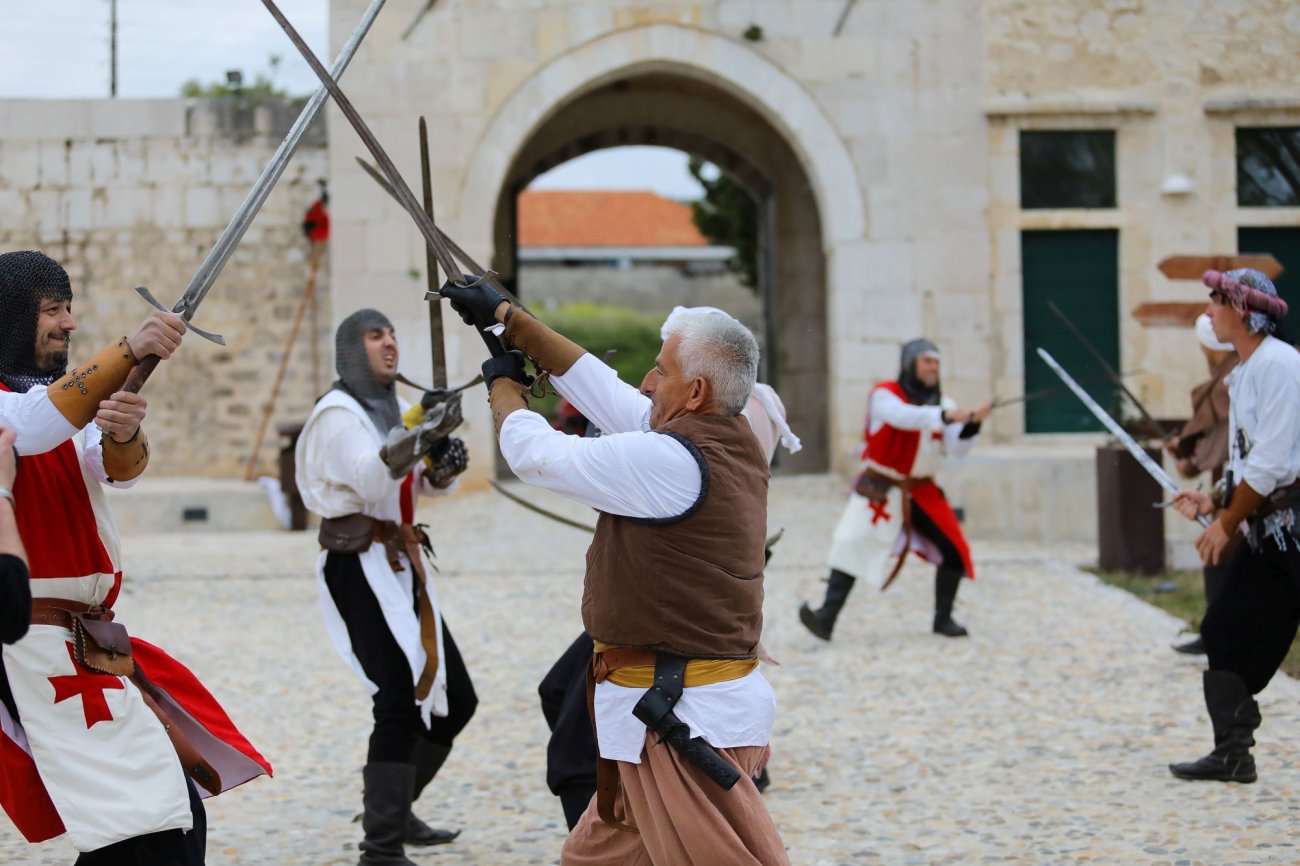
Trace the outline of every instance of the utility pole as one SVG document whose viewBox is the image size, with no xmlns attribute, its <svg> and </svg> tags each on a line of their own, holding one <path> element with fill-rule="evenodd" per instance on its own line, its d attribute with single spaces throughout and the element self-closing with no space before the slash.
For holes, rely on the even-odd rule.
<svg viewBox="0 0 1300 866">
<path fill-rule="evenodd" d="M 110 6 L 110 97 L 115 98 L 117 94 L 117 0 L 109 0 Z"/>
</svg>

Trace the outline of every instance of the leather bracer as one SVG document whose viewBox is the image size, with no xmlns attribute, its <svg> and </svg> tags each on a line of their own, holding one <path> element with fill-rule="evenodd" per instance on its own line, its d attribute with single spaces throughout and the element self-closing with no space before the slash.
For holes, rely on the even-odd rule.
<svg viewBox="0 0 1300 866">
<path fill-rule="evenodd" d="M 553 330 L 530 314 L 518 307 L 511 306 L 505 317 L 505 340 L 514 348 L 518 349 L 535 362 L 540 369 L 559 375 L 566 373 L 585 352 L 583 348 Z"/>
<path fill-rule="evenodd" d="M 105 473 L 110 482 L 128 481 L 139 476 L 148 465 L 150 451 L 147 437 L 143 430 L 138 428 L 135 435 L 125 443 L 118 443 L 105 433 L 101 440 Z"/>
<path fill-rule="evenodd" d="M 527 389 L 519 383 L 504 376 L 493 381 L 489 394 L 489 403 L 496 432 L 499 437 L 505 419 L 514 412 L 520 410 L 525 410 L 529 408 L 526 398 Z"/>
<path fill-rule="evenodd" d="M 99 409 L 99 404 L 121 388 L 138 360 L 130 349 L 127 338 L 123 337 L 117 343 L 102 350 L 86 362 L 73 368 L 64 376 L 50 385 L 47 392 L 55 408 L 73 425 L 79 429 L 90 423 Z"/>
</svg>

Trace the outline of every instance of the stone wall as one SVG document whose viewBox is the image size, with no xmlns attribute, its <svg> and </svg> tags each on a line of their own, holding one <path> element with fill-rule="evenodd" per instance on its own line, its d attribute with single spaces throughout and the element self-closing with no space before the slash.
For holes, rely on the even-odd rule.
<svg viewBox="0 0 1300 866">
<path fill-rule="evenodd" d="M 62 263 L 71 277 L 77 326 L 70 357 L 83 358 L 134 327 L 150 310 L 133 288 L 146 285 L 165 305 L 174 303 L 262 170 L 297 113 L 295 106 L 242 107 L 228 103 L 179 100 L 0 101 L 0 250 L 39 248 Z M 146 386 L 153 469 L 160 474 L 231 476 L 243 472 L 308 274 L 308 248 L 300 229 L 301 215 L 318 194 L 317 179 L 325 176 L 324 125 L 318 124 L 300 149 L 202 305 L 194 324 L 226 336 L 225 349 L 190 334 L 179 356 L 161 366 Z M 291 360 L 260 462 L 262 471 L 273 472 L 277 422 L 304 419 L 319 389 L 331 382 L 331 352 L 325 341 L 330 323 L 327 264 L 319 275 L 315 335 L 308 316 Z M 318 375 L 312 379 L 312 336 L 320 347 Z"/>
</svg>

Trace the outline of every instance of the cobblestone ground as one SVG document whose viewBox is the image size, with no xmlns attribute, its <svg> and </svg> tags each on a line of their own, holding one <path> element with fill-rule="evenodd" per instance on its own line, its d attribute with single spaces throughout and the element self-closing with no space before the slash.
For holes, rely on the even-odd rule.
<svg viewBox="0 0 1300 866">
<path fill-rule="evenodd" d="M 1248 864 L 1300 862 L 1293 829 L 1300 783 L 1300 687 L 1281 676 L 1262 694 L 1258 784 L 1246 786 L 1176 782 L 1165 764 L 1203 754 L 1212 738 L 1199 693 L 1200 666 L 1169 651 L 1180 623 L 1078 570 L 1095 553 L 1086 547 L 973 543 L 980 581 L 962 586 L 957 615 L 974 636 L 950 641 L 930 635 L 931 569 L 911 564 L 887 595 L 860 589 L 850 599 L 833 644 L 816 642 L 796 621 L 798 601 L 820 594 L 824 551 L 845 490 L 837 478 L 780 479 L 773 484 L 771 525 L 787 529 L 768 572 L 765 644 L 782 665 L 766 671 L 780 699 L 767 801 L 795 864 L 963 864 L 975 863 Z M 306 534 L 130 536 L 125 542 L 129 581 L 118 612 L 133 632 L 167 648 L 198 673 L 277 772 L 208 802 L 210 864 L 347 866 L 356 862 L 361 767 L 369 725 L 369 700 L 325 641 L 313 584 L 314 539 Z M 418 811 L 437 825 L 464 828 L 456 844 L 411 853 L 416 862 L 512 866 L 555 863 L 565 833 L 560 808 L 544 787 L 545 728 L 534 691 L 548 666 L 577 633 L 584 533 L 547 522 L 491 493 L 460 496 L 427 508 L 441 565 L 440 595 L 481 697 L 480 709 Z M 76 855 L 62 841 L 31 848 L 0 817 L 0 864 L 68 864 Z M 570 516 L 592 519 L 578 506 L 536 495 Z"/>
</svg>

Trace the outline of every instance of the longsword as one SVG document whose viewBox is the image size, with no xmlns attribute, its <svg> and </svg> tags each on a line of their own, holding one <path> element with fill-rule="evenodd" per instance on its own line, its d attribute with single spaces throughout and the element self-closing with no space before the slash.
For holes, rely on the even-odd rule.
<svg viewBox="0 0 1300 866">
<path fill-rule="evenodd" d="M 1108 377 L 1114 382 L 1129 399 L 1145 421 L 1154 430 L 1158 437 L 1165 438 L 1169 433 L 1153 418 L 1141 402 L 1124 383 L 1122 377 L 1108 362 L 1066 315 L 1053 302 L 1048 301 L 1047 306 L 1058 318 L 1085 349 Z"/>
<path fill-rule="evenodd" d="M 312 122 L 329 95 L 328 89 L 323 87 L 316 91 L 303 108 L 295 122 L 224 230 L 197 270 L 183 294 L 170 311 L 180 316 L 194 333 L 220 345 L 226 345 L 223 337 L 190 324 L 192 318 L 287 166 Z M 334 63 L 331 76 L 342 76 L 386 0 L 372 0 L 359 23 L 343 46 Z M 123 389 L 137 393 L 161 360 L 158 356 L 148 356 L 132 372 Z M 156 309 L 168 311 L 146 287 L 140 286 L 135 290 Z"/>
<path fill-rule="evenodd" d="M 1038 346 L 1037 353 L 1052 370 L 1075 394 L 1104 427 L 1126 448 L 1144 470 L 1168 492 L 1173 495 L 1180 493 L 1180 488 L 1160 466 L 1146 452 L 1059 364 L 1046 350 Z M 1209 527 L 1210 521 L 1206 515 L 1198 515 L 1197 522 L 1204 527 Z"/>
<path fill-rule="evenodd" d="M 510 301 L 518 303 L 517 298 L 492 278 L 496 275 L 489 271 L 479 271 L 472 283 L 466 281 L 466 276 L 456 263 L 449 248 L 449 239 L 438 229 L 429 215 L 420 205 L 384 149 L 346 95 L 315 56 L 313 52 L 272 0 L 263 0 L 264 4 L 327 90 L 358 136 L 374 158 L 379 167 L 379 173 L 387 182 L 394 196 L 415 222 L 429 249 L 451 283 L 463 287 L 485 282 L 497 289 Z M 480 330 L 480 335 L 492 356 L 501 356 L 507 351 L 501 340 L 493 333 Z"/>
</svg>

